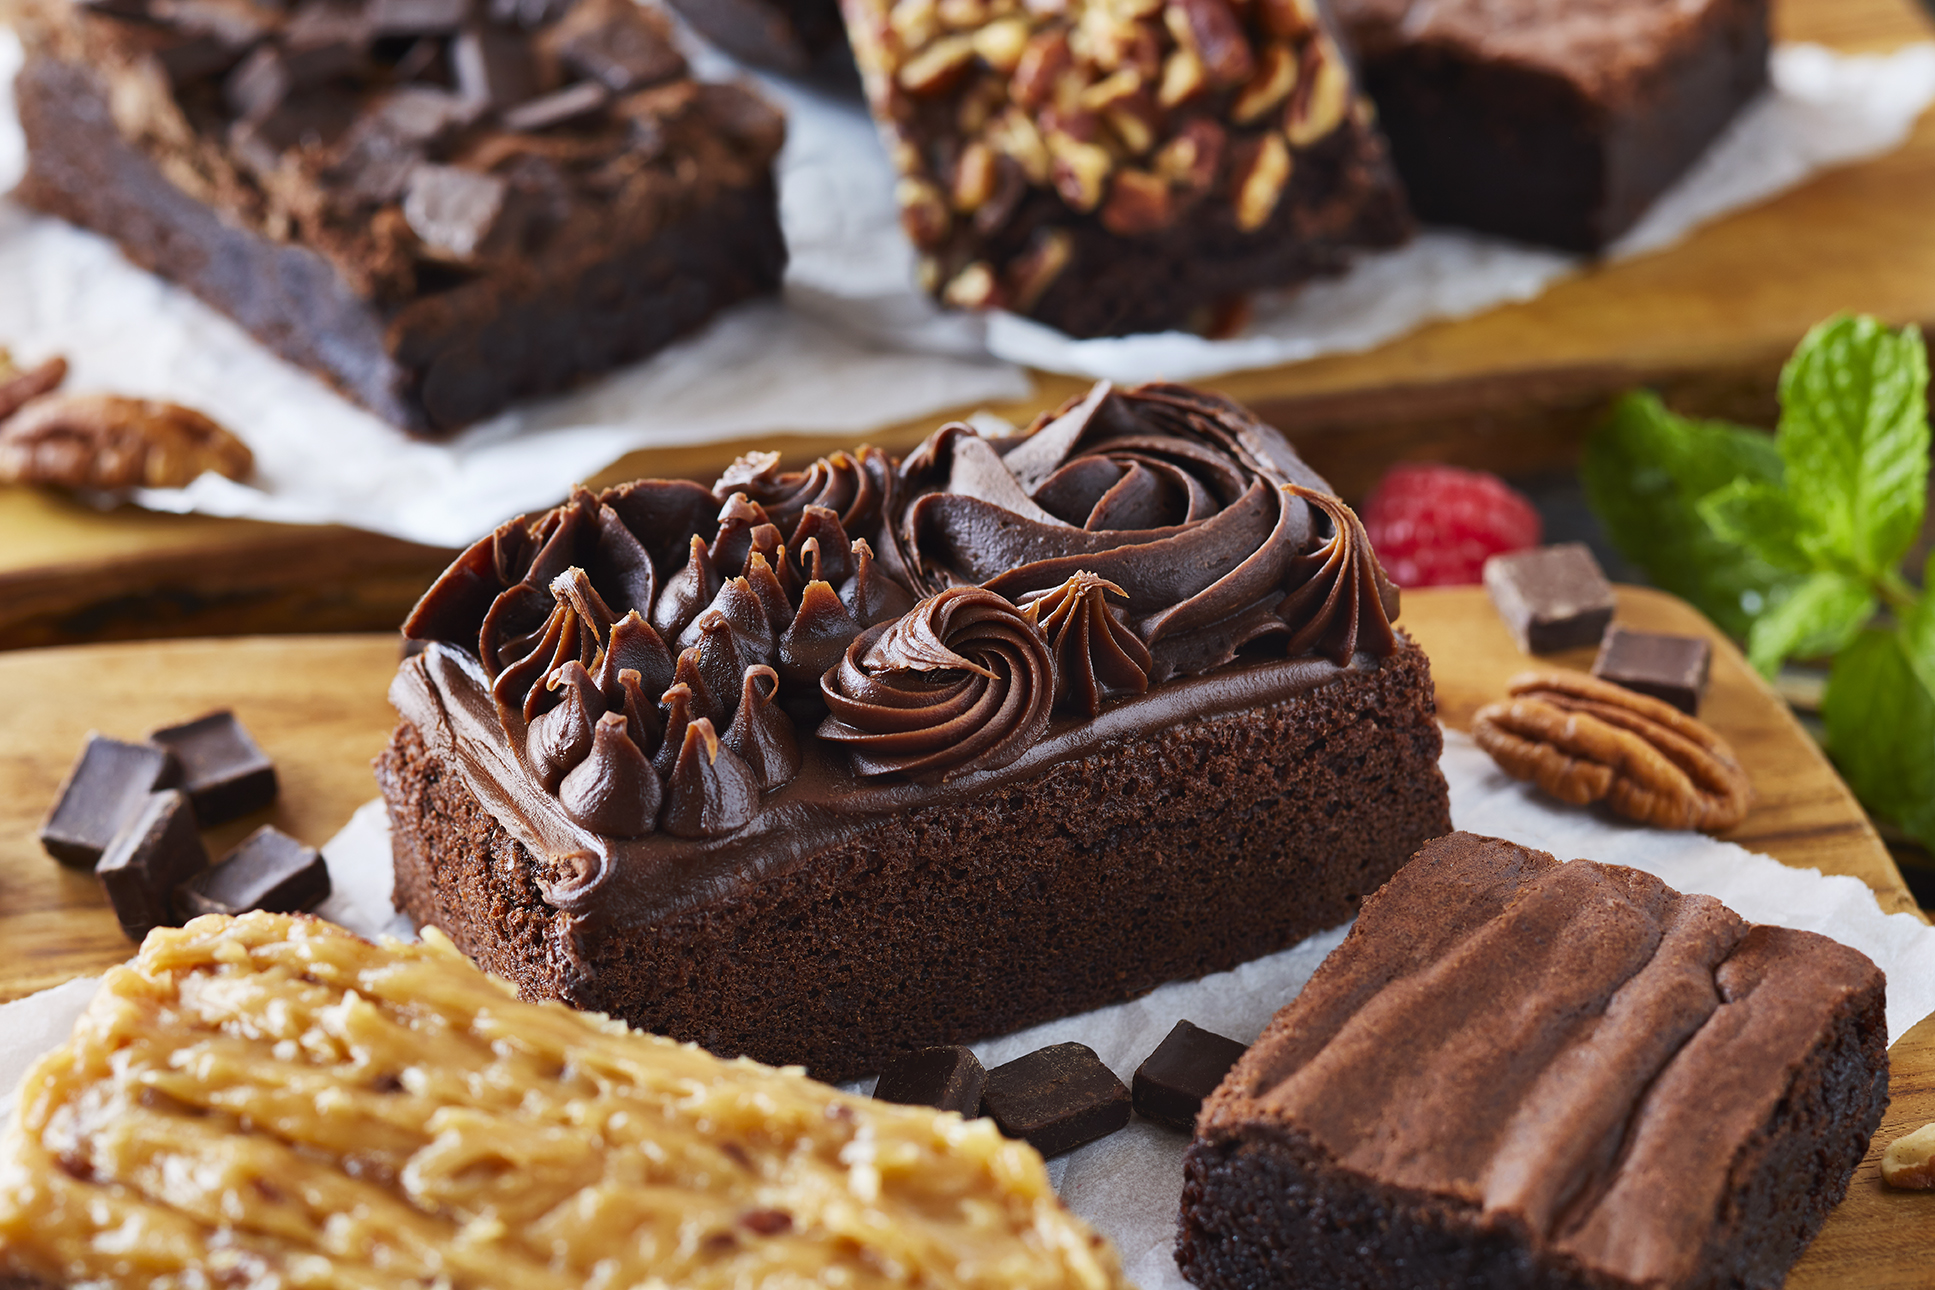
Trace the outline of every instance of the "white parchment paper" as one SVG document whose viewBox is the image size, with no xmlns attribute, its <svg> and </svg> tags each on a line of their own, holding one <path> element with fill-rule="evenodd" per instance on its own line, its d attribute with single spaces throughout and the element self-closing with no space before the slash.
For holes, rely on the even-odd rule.
<svg viewBox="0 0 1935 1290">
<path fill-rule="evenodd" d="M 1247 334 L 1220 342 L 1175 333 L 1082 342 L 1008 314 L 984 319 L 943 314 L 910 286 L 914 257 L 897 224 L 888 162 L 859 102 L 767 77 L 754 78 L 789 112 L 789 140 L 779 164 L 782 221 L 792 256 L 783 299 L 741 305 L 677 346 L 566 396 L 525 405 L 442 445 L 411 441 L 272 356 L 186 293 L 132 267 L 105 241 L 0 199 L 0 340 L 27 361 L 62 352 L 75 364 L 69 387 L 173 398 L 210 412 L 251 444 L 259 471 L 246 487 L 208 475 L 187 489 L 138 492 L 147 507 L 296 522 L 341 522 L 421 541 L 459 546 L 513 513 L 545 506 L 628 450 L 791 432 L 852 434 L 948 408 L 1024 397 L 1030 384 L 1018 365 L 1119 380 L 1190 379 L 1372 347 L 1424 324 L 1530 298 L 1583 264 L 1572 257 L 1451 231 L 1429 230 L 1408 248 L 1369 258 L 1348 276 L 1264 301 Z M 1613 253 L 1623 257 L 1667 246 L 1701 224 L 1797 184 L 1822 169 L 1895 148 L 1935 95 L 1935 45 L 1914 45 L 1885 57 L 1850 57 L 1799 45 L 1775 51 L 1773 88 Z M 8 83 L 20 57 L 17 41 L 0 30 L 0 192 L 10 188 L 24 162 Z M 728 59 L 694 48 L 694 61 L 706 75 L 734 74 Z"/>
<path fill-rule="evenodd" d="M 1712 894 L 1751 920 L 1817 931 L 1864 951 L 1888 974 L 1888 1024 L 1891 1041 L 1935 1009 L 1935 929 L 1906 914 L 1884 914 L 1867 887 L 1854 878 L 1789 868 L 1770 858 L 1694 833 L 1670 833 L 1612 822 L 1605 816 L 1561 805 L 1504 776 L 1465 736 L 1448 731 L 1444 761 L 1456 827 L 1522 841 L 1568 859 L 1582 856 L 1648 870 L 1682 891 Z M 1315 936 L 1292 949 L 1200 981 L 1167 985 L 1140 999 L 973 1045 L 982 1062 L 992 1067 L 1054 1042 L 1085 1042 L 1125 1081 L 1180 1018 L 1248 1044 L 1299 989 L 1346 932 L 1341 927 Z M 1051 1176 L 1069 1206 L 1116 1242 L 1131 1279 L 1146 1290 L 1187 1290 L 1171 1258 L 1186 1135 L 1137 1119 L 1123 1131 L 1048 1163 Z M 380 800 L 365 805 L 325 849 L 336 891 L 318 912 L 367 935 L 413 935 L 389 905 L 391 878 L 387 824 Z M 85 978 L 0 1008 L 0 1091 L 12 1089 L 33 1059 L 62 1040 L 94 992 L 95 978 Z M 870 1080 L 848 1086 L 866 1092 Z"/>
</svg>

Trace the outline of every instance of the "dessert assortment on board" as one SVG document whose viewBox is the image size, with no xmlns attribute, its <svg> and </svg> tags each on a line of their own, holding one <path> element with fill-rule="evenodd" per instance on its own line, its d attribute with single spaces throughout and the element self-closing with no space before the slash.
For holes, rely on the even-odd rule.
<svg viewBox="0 0 1935 1290">
<path fill-rule="evenodd" d="M 30 161 L 17 198 L 112 237 L 132 261 L 183 284 L 286 359 L 311 370 L 395 426 L 444 433 L 659 349 L 737 300 L 776 290 L 785 261 L 771 167 L 785 135 L 782 117 L 743 86 L 694 81 L 661 13 L 627 0 L 579 0 L 571 4 L 396 3 L 273 5 L 11 0 L 5 9 L 29 52 L 14 85 Z"/>
<path fill-rule="evenodd" d="M 960 423 L 943 427 L 898 465 L 870 448 L 781 474 L 771 453 L 745 457 L 714 485 L 641 480 L 502 527 L 462 555 L 421 601 L 404 630 L 427 647 L 403 663 L 390 693 L 402 719 L 377 771 L 391 815 L 398 906 L 528 993 L 618 1015 L 643 1028 L 843 1080 L 906 1050 L 994 1035 L 1237 965 L 1341 922 L 1426 839 L 1449 828 L 1430 673 L 1419 649 L 1390 625 L 1397 605 L 1354 516 L 1270 429 L 1230 402 L 1179 387 L 1102 385 L 1023 435 L 992 441 Z"/>
<path fill-rule="evenodd" d="M 1778 1285 L 1844 1193 L 1889 1100 L 1883 974 L 1862 954 L 1816 934 L 1749 924 L 1711 897 L 1681 895 L 1650 875 L 1462 833 L 1436 840 L 1366 904 L 1349 935 L 1250 1049 L 1206 1105 L 1186 1159 L 1178 1262 L 1204 1290 L 1279 1284 L 1441 1287 L 1493 1284 L 1596 1287 Z"/>
</svg>

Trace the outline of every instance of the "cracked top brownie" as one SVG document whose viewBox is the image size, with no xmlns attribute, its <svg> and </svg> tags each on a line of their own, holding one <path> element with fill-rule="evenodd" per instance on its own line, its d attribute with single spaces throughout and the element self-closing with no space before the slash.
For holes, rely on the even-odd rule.
<svg viewBox="0 0 1935 1290">
<path fill-rule="evenodd" d="M 870 447 L 781 473 L 774 453 L 743 457 L 715 485 L 641 480 L 505 526 L 470 548 L 426 594 L 404 627 L 412 639 L 439 643 L 405 664 L 393 696 L 408 719 L 442 730 L 480 800 L 540 857 L 539 888 L 558 909 L 645 917 L 705 899 L 719 877 L 781 867 L 874 815 L 943 800 L 972 800 L 1070 757 L 1186 719 L 1275 702 L 1409 647 L 1390 625 L 1398 603 L 1354 517 L 1274 431 L 1224 399 L 1169 385 L 1118 391 L 1105 383 L 1024 435 L 998 442 L 949 424 L 898 464 Z"/>
<path fill-rule="evenodd" d="M 19 1115 L 0 1150 L 0 1283 L 133 1288 L 165 1285 L 551 1288 L 942 1284 L 990 1289 L 1105 1290 L 1124 1285 L 1113 1248 L 1061 1205 L 1034 1150 L 1003 1138 L 990 1121 L 850 1096 L 791 1071 L 732 1061 L 558 1006 L 527 1003 L 467 963 L 433 930 L 422 944 L 371 944 L 321 920 L 254 912 L 235 919 L 212 915 L 151 934 L 132 963 L 111 969 L 68 1042 L 40 1060 L 23 1081 Z"/>
<path fill-rule="evenodd" d="M 31 150 L 24 198 L 116 237 L 139 263 L 180 279 L 289 357 L 316 368 L 365 404 L 411 428 L 448 429 L 493 410 L 508 397 L 550 389 L 670 338 L 641 325 L 632 338 L 607 336 L 598 324 L 632 308 L 631 296 L 676 291 L 708 298 L 699 309 L 661 299 L 661 313 L 703 315 L 727 300 L 773 286 L 782 262 L 769 170 L 785 134 L 781 116 L 743 87 L 694 81 L 662 13 L 629 0 L 310 0 L 288 6 L 244 0 L 13 0 L 6 9 L 21 26 L 30 57 L 17 90 Z M 761 247 L 733 277 L 667 239 L 654 265 L 635 253 L 706 215 Z M 290 247 L 319 256 L 330 290 L 277 305 Z M 221 244 L 212 218 L 249 245 Z M 206 208 L 199 225 L 182 198 Z"/>
<path fill-rule="evenodd" d="M 1342 270 L 1354 249 L 1397 244 L 1410 232 L 1404 199 L 1352 70 L 1314 0 L 1047 0 L 843 0 L 848 27 L 873 111 L 898 172 L 903 225 L 920 252 L 923 284 L 954 307 L 1010 309 L 1082 337 L 1229 324 L 1233 307 L 1252 292 Z"/>
</svg>

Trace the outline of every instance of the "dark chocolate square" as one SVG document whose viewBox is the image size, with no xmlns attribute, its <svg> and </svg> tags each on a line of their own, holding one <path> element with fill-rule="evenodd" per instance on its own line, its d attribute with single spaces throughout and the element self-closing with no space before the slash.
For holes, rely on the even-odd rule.
<svg viewBox="0 0 1935 1290">
<path fill-rule="evenodd" d="M 1633 631 L 1614 624 L 1607 629 L 1592 670 L 1594 676 L 1668 703 L 1690 715 L 1696 715 L 1707 684 L 1711 658 L 1711 643 L 1704 639 Z"/>
<path fill-rule="evenodd" d="M 44 849 L 62 864 L 91 869 L 123 827 L 140 811 L 149 792 L 178 783 L 182 767 L 168 750 L 151 744 L 131 745 L 91 732 L 80 758 L 74 764 L 38 834 Z"/>
<path fill-rule="evenodd" d="M 957 1112 L 970 1118 L 979 1115 L 987 1074 L 980 1060 L 965 1045 L 930 1047 L 903 1056 L 885 1066 L 872 1095 L 877 1099 L 911 1105 L 923 1105 Z"/>
<path fill-rule="evenodd" d="M 177 892 L 177 905 L 184 918 L 204 914 L 238 914 L 254 910 L 291 914 L 312 909 L 330 894 L 331 886 L 327 865 L 319 851 L 266 824 L 253 832 L 219 862 L 195 875 Z"/>
<path fill-rule="evenodd" d="M 1524 652 L 1541 654 L 1598 644 L 1611 618 L 1615 604 L 1613 590 L 1586 544 L 1573 542 L 1491 557 L 1484 566 L 1483 581 L 1496 608 Z"/>
<path fill-rule="evenodd" d="M 207 867 L 208 859 L 189 797 L 181 790 L 167 789 L 147 795 L 136 815 L 113 841 L 95 870 L 123 929 L 130 938 L 139 942 L 153 927 L 178 925 L 172 901 L 177 887 Z"/>
<path fill-rule="evenodd" d="M 1047 1047 L 988 1071 L 982 1107 L 1008 1137 L 1025 1139 L 1045 1157 L 1058 1155 L 1117 1131 L 1127 1124 L 1132 1110 L 1130 1092 L 1088 1046 L 1077 1043 L 1064 1043 Z"/>
<path fill-rule="evenodd" d="M 149 739 L 174 753 L 182 768 L 181 786 L 192 799 L 197 817 L 204 827 L 212 827 L 273 804 L 277 794 L 275 767 L 230 711 L 222 710 L 184 724 L 156 730 Z"/>
<path fill-rule="evenodd" d="M 1246 1050 L 1244 1045 L 1181 1019 L 1133 1075 L 1132 1092 L 1134 1110 L 1143 1117 L 1187 1132 L 1192 1130 L 1203 1100 L 1211 1094 Z"/>
</svg>

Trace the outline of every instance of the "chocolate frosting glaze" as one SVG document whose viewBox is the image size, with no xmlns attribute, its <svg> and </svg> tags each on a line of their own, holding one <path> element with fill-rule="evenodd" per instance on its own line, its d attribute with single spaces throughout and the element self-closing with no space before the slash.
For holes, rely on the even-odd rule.
<svg viewBox="0 0 1935 1290">
<path fill-rule="evenodd" d="M 847 746 L 857 772 L 864 776 L 898 774 L 919 782 L 941 782 L 968 771 L 1006 766 L 1039 738 L 1047 723 L 1055 689 L 1054 670 L 1046 644 L 1035 624 L 1001 596 L 979 588 L 953 587 L 928 598 L 895 622 L 869 629 L 849 646 L 839 666 L 826 672 L 820 686 L 831 715 L 818 727 L 818 738 Z"/>
<path fill-rule="evenodd" d="M 505 524 L 464 552 L 409 615 L 408 634 L 474 656 L 468 669 L 441 662 L 398 691 L 416 696 L 407 712 L 451 734 L 450 750 L 476 790 L 552 868 L 549 896 L 579 914 L 593 889 L 613 888 L 614 909 L 661 908 L 685 895 L 664 885 L 664 861 L 614 860 L 665 835 L 765 837 L 765 819 L 808 790 L 867 805 L 827 808 L 843 829 L 897 793 L 969 783 L 1114 731 L 1122 738 L 1142 729 L 1121 712 L 1164 713 L 1181 678 L 1244 673 L 1272 655 L 1292 664 L 1257 692 L 1279 695 L 1396 651 L 1395 597 L 1353 516 L 1274 431 L 1229 401 L 1174 385 L 1118 390 L 1104 382 L 1021 437 L 992 442 L 963 424 L 942 427 L 900 466 L 870 447 L 785 473 L 770 453 L 742 457 L 711 490 L 683 481 L 642 481 L 597 494 L 579 488 L 556 510 Z M 479 727 L 473 693 L 481 687 L 495 720 Z M 643 819 L 653 784 L 665 787 L 653 820 Z M 472 755 L 478 740 L 499 745 L 495 756 Z M 1073 724 L 1055 736 L 1057 705 Z"/>
</svg>

